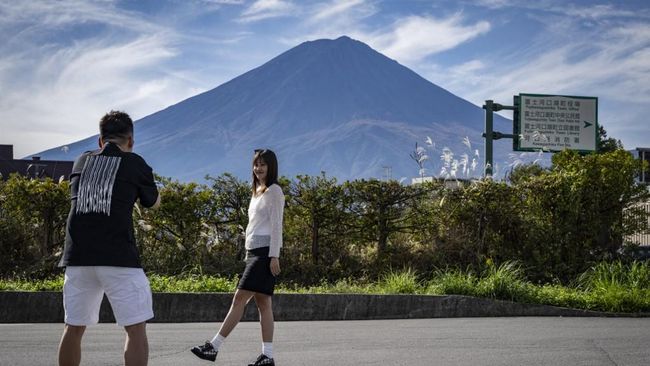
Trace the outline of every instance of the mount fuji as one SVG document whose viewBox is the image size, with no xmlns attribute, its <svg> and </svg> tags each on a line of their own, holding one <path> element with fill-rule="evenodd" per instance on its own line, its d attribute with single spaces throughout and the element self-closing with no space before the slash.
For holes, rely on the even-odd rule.
<svg viewBox="0 0 650 366">
<path fill-rule="evenodd" d="M 419 151 L 429 157 L 423 162 L 427 175 L 449 174 L 455 167 L 457 177 L 481 176 L 482 169 L 484 110 L 428 81 L 406 67 L 374 50 L 362 42 L 344 36 L 334 40 L 322 39 L 303 43 L 283 53 L 264 64 L 208 91 L 187 99 L 135 122 L 136 152 L 144 157 L 156 173 L 183 181 L 201 180 L 208 174 L 215 176 L 227 171 L 243 179 L 250 179 L 251 159 L 255 148 L 271 148 L 278 155 L 280 174 L 290 177 L 300 174 L 318 175 L 321 171 L 340 180 L 390 176 L 396 179 L 419 176 L 419 167 L 409 156 L 415 149 L 415 142 L 425 150 Z M 96 135 L 73 143 L 34 154 L 48 160 L 71 160 L 84 151 L 96 149 L 98 139 Z M 509 142 L 497 142 L 495 146 L 495 161 L 505 161 L 510 146 Z M 495 114 L 495 126 L 511 126 L 511 121 Z"/>
</svg>

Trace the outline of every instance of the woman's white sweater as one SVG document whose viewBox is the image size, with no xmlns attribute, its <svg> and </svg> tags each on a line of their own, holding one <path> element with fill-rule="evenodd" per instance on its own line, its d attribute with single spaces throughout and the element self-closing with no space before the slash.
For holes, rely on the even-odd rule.
<svg viewBox="0 0 650 366">
<path fill-rule="evenodd" d="M 282 246 L 282 236 L 283 214 L 285 198 L 281 188 L 276 184 L 272 184 L 263 194 L 252 197 L 249 205 L 248 212 L 249 221 L 246 230 L 246 235 L 245 248 L 248 250 L 269 246 L 269 257 L 279 257 L 280 249 Z M 259 236 L 270 236 L 270 241 L 265 238 L 255 238 Z"/>
</svg>

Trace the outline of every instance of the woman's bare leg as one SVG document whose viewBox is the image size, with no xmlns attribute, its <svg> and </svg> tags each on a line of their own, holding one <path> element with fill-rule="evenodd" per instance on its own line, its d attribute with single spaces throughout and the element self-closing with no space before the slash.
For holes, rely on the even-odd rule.
<svg viewBox="0 0 650 366">
<path fill-rule="evenodd" d="M 256 293 L 247 290 L 237 289 L 233 297 L 233 300 L 229 312 L 224 320 L 218 333 L 223 337 L 227 337 L 240 321 L 244 313 L 245 307 L 248 302 Z"/>
</svg>

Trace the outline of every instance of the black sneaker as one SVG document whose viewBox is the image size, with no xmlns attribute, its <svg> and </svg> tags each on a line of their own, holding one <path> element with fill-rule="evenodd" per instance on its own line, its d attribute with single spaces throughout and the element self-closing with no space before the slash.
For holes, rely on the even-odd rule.
<svg viewBox="0 0 650 366">
<path fill-rule="evenodd" d="M 257 358 L 257 359 L 255 363 L 250 364 L 247 366 L 253 366 L 266 365 L 275 366 L 274 360 L 272 358 L 268 358 L 266 355 L 262 354 Z"/>
<path fill-rule="evenodd" d="M 214 349 L 213 345 L 208 341 L 203 345 L 191 348 L 191 352 L 201 359 L 208 360 L 214 362 L 216 359 L 218 351 Z"/>
</svg>

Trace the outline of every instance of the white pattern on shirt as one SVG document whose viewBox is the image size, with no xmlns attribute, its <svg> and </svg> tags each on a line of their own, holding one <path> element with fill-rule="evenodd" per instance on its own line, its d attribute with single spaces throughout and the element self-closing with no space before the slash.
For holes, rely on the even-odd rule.
<svg viewBox="0 0 650 366">
<path fill-rule="evenodd" d="M 118 170 L 121 162 L 121 157 L 98 155 L 89 155 L 86 160 L 80 176 L 77 196 L 76 213 L 101 213 L 110 216 L 113 188 Z"/>
</svg>

